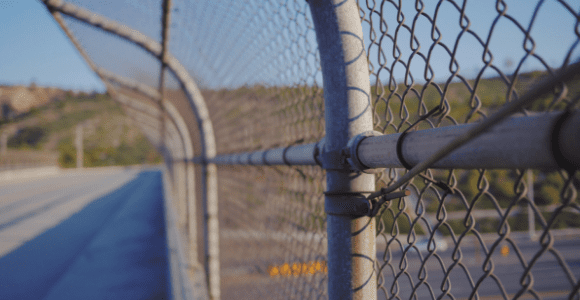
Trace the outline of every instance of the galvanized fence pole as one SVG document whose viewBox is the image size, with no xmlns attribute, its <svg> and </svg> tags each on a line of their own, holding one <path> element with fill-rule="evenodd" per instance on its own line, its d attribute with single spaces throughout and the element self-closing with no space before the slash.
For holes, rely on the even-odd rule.
<svg viewBox="0 0 580 300">
<path fill-rule="evenodd" d="M 527 197 L 529 201 L 527 206 L 528 222 L 528 232 L 530 240 L 536 241 L 537 237 L 535 226 L 535 218 L 533 209 L 534 199 L 534 175 L 532 169 L 528 169 L 526 174 L 527 178 Z"/>
<path fill-rule="evenodd" d="M 76 153 L 76 168 L 83 168 L 83 160 L 84 160 L 83 156 L 84 152 L 83 145 L 83 125 L 81 124 L 77 124 L 76 129 L 75 141 Z"/>
<path fill-rule="evenodd" d="M 177 203 L 180 224 L 183 226 L 187 225 L 188 203 L 193 191 L 189 179 L 193 180 L 192 175 L 193 170 L 189 171 L 187 165 L 188 157 L 194 156 L 188 131 L 183 121 L 177 111 L 169 102 L 163 101 L 163 105 L 172 109 L 170 114 L 168 114 L 169 119 L 165 117 L 166 111 L 162 110 L 155 106 L 141 102 L 119 94 L 116 100 L 129 109 L 135 111 L 142 115 L 148 116 L 150 122 L 156 121 L 159 125 L 156 129 L 159 133 L 161 143 L 160 147 L 163 149 L 169 130 L 172 130 L 172 134 L 176 136 L 177 142 L 179 148 L 178 155 L 173 158 L 171 162 L 173 166 L 172 173 L 174 178 L 172 183 Z M 108 80 L 110 79 L 105 73 L 99 71 L 102 77 Z"/>
<path fill-rule="evenodd" d="M 190 265 L 196 269 L 199 265 L 197 254 L 197 232 L 196 203 L 194 165 L 193 161 L 194 157 L 193 146 L 190 133 L 184 119 L 174 105 L 169 100 L 163 100 L 162 103 L 166 115 L 176 127 L 183 141 L 186 155 L 184 162 L 186 166 L 186 193 L 188 216 L 187 220 L 188 224 L 189 242 L 189 255 Z M 103 69 L 98 69 L 97 72 L 102 78 L 120 85 L 121 86 L 138 92 L 145 95 L 154 100 L 158 101 L 162 98 L 158 90 L 146 85 L 110 72 Z"/>
<path fill-rule="evenodd" d="M 185 174 L 184 180 L 185 190 L 184 208 L 185 216 L 184 221 L 188 229 L 189 241 L 189 259 L 192 266 L 197 267 L 197 240 L 195 190 L 195 185 L 193 159 L 193 146 L 189 137 L 189 133 L 184 122 L 181 117 L 177 118 L 176 115 L 179 115 L 178 111 L 171 105 L 173 115 L 173 119 L 177 127 L 185 128 L 181 135 L 187 135 L 187 139 L 184 139 L 184 143 L 189 143 L 185 148 L 186 155 L 182 161 Z M 163 13 L 162 18 L 162 49 L 160 57 L 161 63 L 161 68 L 159 84 L 159 91 L 161 98 L 159 102 L 159 106 L 163 113 L 168 109 L 169 102 L 163 100 L 165 88 L 165 74 L 167 67 L 167 59 L 169 51 L 169 41 L 171 18 L 172 0 L 164 0 L 162 6 Z M 181 124 L 177 124 L 180 120 Z"/>
<path fill-rule="evenodd" d="M 8 132 L 5 131 L 0 134 L 0 156 L 6 156 L 7 152 L 8 133 Z"/>
<path fill-rule="evenodd" d="M 176 137 L 172 137 L 179 134 L 170 129 L 170 124 L 167 118 L 163 117 L 160 128 L 165 129 L 162 138 L 164 143 L 168 142 L 168 137 L 170 136 L 174 139 L 173 143 L 179 145 L 175 146 L 178 148 L 177 153 L 173 160 L 175 175 L 175 180 L 174 184 L 176 193 L 176 205 L 178 217 L 178 225 L 181 227 L 186 225 L 187 221 L 187 196 L 186 177 L 187 175 L 184 160 L 186 156 L 185 153 L 185 144 L 183 138 L 180 136 L 177 141 L 175 141 Z"/>
<path fill-rule="evenodd" d="M 164 101 L 164 108 L 167 113 L 173 120 L 184 138 L 185 148 L 185 153 L 184 162 L 186 170 L 186 198 L 188 214 L 187 222 L 189 239 L 189 258 L 190 264 L 193 268 L 197 268 L 199 264 L 197 256 L 197 224 L 196 209 L 194 164 L 193 161 L 194 155 L 192 142 L 186 124 L 176 107 L 167 101 Z"/>
<path fill-rule="evenodd" d="M 205 229 L 204 232 L 205 238 L 204 240 L 206 257 L 205 262 L 208 284 L 208 290 L 210 298 L 214 300 L 220 299 L 220 276 L 219 253 L 219 231 L 218 214 L 217 191 L 217 168 L 215 164 L 204 162 L 202 165 L 202 187 L 204 214 Z"/>
<path fill-rule="evenodd" d="M 47 1 L 43 1 L 45 5 L 55 20 L 59 25 L 69 39 L 73 44 L 79 53 L 83 58 L 88 65 L 99 77 L 105 86 L 109 94 L 114 100 L 118 102 L 118 97 L 117 93 L 115 89 L 109 82 L 99 71 L 99 69 L 95 63 L 91 60 L 89 56 L 71 31 L 65 23 L 63 18 L 58 10 Z M 166 154 L 162 144 L 161 144 L 159 149 L 165 159 Z M 167 169 L 172 169 L 172 167 L 166 162 Z M 55 1 L 62 5 L 63 2 Z"/>
<path fill-rule="evenodd" d="M 160 131 L 161 139 L 165 145 L 165 142 L 166 127 L 164 109 L 162 104 L 164 95 L 165 85 L 165 72 L 166 68 L 165 57 L 166 57 L 169 39 L 169 26 L 167 26 L 170 21 L 171 12 L 170 14 L 171 0 L 164 0 L 162 4 L 162 16 L 161 20 L 162 36 L 161 51 L 159 59 L 161 63 L 161 65 L 158 86 L 158 91 L 160 96 L 157 100 L 158 107 L 160 111 L 160 115 L 159 117 L 161 122 Z M 181 203 L 186 200 L 181 198 L 182 194 L 178 193 L 177 201 L 179 202 L 178 207 L 179 223 L 180 225 L 186 222 L 186 216 L 183 216 L 184 210 Z M 179 179 L 173 184 L 181 184 L 181 179 Z M 178 162 L 176 170 L 180 169 L 180 165 Z"/>
<path fill-rule="evenodd" d="M 115 101 L 118 101 L 118 95 L 116 91 L 112 85 L 100 74 L 99 69 L 93 61 L 89 57 L 84 49 L 80 44 L 76 38 L 65 23 L 59 11 L 55 7 L 50 5 L 48 1 L 44 1 L 47 8 L 51 13 L 54 18 L 78 51 L 89 66 L 100 78 L 105 85 L 108 92 Z M 167 155 L 168 155 L 163 142 L 163 138 L 161 135 L 160 140 L 160 150 L 164 156 L 166 163 L 167 168 L 171 175 L 172 186 L 175 182 L 175 177 L 172 175 L 175 169 L 173 166 L 173 161 L 169 162 L 167 159 Z M 159 132 L 163 132 L 166 130 L 162 130 Z M 77 163 L 78 166 L 78 160 Z"/>
<path fill-rule="evenodd" d="M 315 26 L 322 67 L 324 92 L 326 136 L 322 156 L 322 163 L 327 172 L 327 190 L 325 200 L 325 209 L 327 213 L 328 251 L 328 294 L 330 299 L 376 299 L 376 276 L 374 270 L 376 251 L 374 218 L 360 215 L 355 208 L 357 202 L 366 202 L 365 192 L 374 191 L 375 185 L 374 175 L 352 171 L 343 154 L 349 140 L 362 133 L 373 129 L 368 64 L 364 48 L 362 28 L 357 3 L 353 0 L 309 0 Z"/>
<path fill-rule="evenodd" d="M 220 299 L 219 252 L 219 229 L 217 215 L 218 210 L 217 187 L 217 167 L 211 161 L 216 156 L 215 137 L 206 103 L 194 80 L 183 65 L 174 57 L 166 52 L 165 57 L 167 66 L 179 81 L 189 101 L 190 106 L 195 114 L 200 133 L 200 141 L 202 148 L 202 190 L 205 220 L 204 237 L 206 252 L 205 266 L 207 275 L 209 295 L 211 299 Z M 129 28 L 95 13 L 80 8 L 73 4 L 60 0 L 42 0 L 49 9 L 63 13 L 77 20 L 96 27 L 131 42 L 157 57 L 161 58 L 162 47 L 159 43 L 136 30 Z"/>
</svg>

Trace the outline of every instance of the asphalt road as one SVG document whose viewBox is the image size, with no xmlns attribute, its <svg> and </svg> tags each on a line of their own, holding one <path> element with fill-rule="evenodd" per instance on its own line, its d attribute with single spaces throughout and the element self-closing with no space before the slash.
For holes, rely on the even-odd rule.
<svg viewBox="0 0 580 300">
<path fill-rule="evenodd" d="M 461 243 L 461 254 L 455 254 L 451 241 L 447 240 L 447 249 L 443 251 L 437 250 L 437 255 L 430 256 L 422 271 L 421 261 L 425 260 L 427 253 L 421 251 L 422 260 L 415 249 L 409 250 L 404 256 L 398 245 L 392 244 L 390 253 L 385 257 L 386 243 L 379 242 L 377 246 L 377 261 L 384 264 L 380 277 L 381 287 L 378 291 L 378 299 L 503 299 L 503 295 L 512 300 L 523 288 L 521 281 L 524 269 L 519 257 L 513 247 L 506 241 L 500 242 L 489 260 L 493 265 L 493 271 L 486 277 L 483 268 L 486 257 L 478 241 L 472 236 L 468 236 Z M 274 257 L 278 252 L 266 251 L 262 254 L 260 248 L 280 249 L 281 244 L 287 244 L 308 240 L 308 235 L 276 233 L 266 234 L 261 231 L 239 230 L 222 230 L 221 241 L 224 251 L 220 253 L 222 261 L 222 286 L 224 295 L 235 295 L 244 289 L 244 296 L 235 296 L 242 299 L 266 299 L 283 292 L 285 297 L 295 292 L 285 286 L 289 284 L 299 288 L 299 298 L 309 298 L 326 289 L 325 280 L 307 275 L 296 277 L 269 277 L 267 272 L 268 262 L 275 265 L 293 261 L 285 261 L 283 252 L 280 252 L 281 257 Z M 554 248 L 572 274 L 571 279 L 560 265 L 554 253 L 548 251 L 542 254 L 539 240 L 531 241 L 527 233 L 517 232 L 511 233 L 510 237 L 519 249 L 521 258 L 528 265 L 537 253 L 541 253 L 531 270 L 533 284 L 529 287 L 537 294 L 539 299 L 567 299 L 580 278 L 580 232 L 575 229 L 553 231 Z M 488 251 L 498 236 L 493 234 L 485 234 L 484 240 Z M 525 292 L 517 299 L 536 299 L 529 292 Z M 508 246 L 509 253 L 501 254 L 502 246 Z M 323 237 L 315 234 L 309 237 L 317 240 Z M 477 294 L 470 295 L 477 284 Z M 459 262 L 453 266 L 455 256 Z M 425 278 L 425 283 L 420 283 L 420 278 Z"/>
<path fill-rule="evenodd" d="M 155 170 L 141 171 L 126 169 L 100 169 L 68 172 L 47 178 L 0 183 L 0 299 L 168 299 L 167 252 L 165 235 L 161 173 Z"/>
<path fill-rule="evenodd" d="M 162 200 L 161 174 L 157 171 L 145 171 L 118 169 L 95 170 L 66 172 L 58 176 L 0 183 L 0 299 L 162 299 L 168 296 L 166 250 Z M 508 255 L 500 255 L 500 247 L 508 244 L 503 241 L 492 256 L 493 268 L 491 276 L 485 277 L 482 266 L 485 260 L 483 251 L 471 236 L 461 243 L 461 263 L 452 267 L 453 248 L 451 243 L 446 251 L 438 251 L 438 257 L 430 257 L 422 272 L 417 250 L 411 250 L 404 255 L 398 247 L 393 247 L 387 257 L 390 263 L 382 269 L 381 283 L 384 288 L 379 290 L 379 299 L 393 298 L 404 299 L 436 299 L 448 292 L 443 298 L 465 299 L 470 297 L 474 285 L 484 277 L 476 291 L 480 299 L 501 299 L 502 289 L 510 299 L 523 288 L 520 282 L 524 268 L 512 247 Z M 534 291 L 543 299 L 566 299 L 580 276 L 580 234 L 575 233 L 568 235 L 555 235 L 554 247 L 564 260 L 574 278 L 570 280 L 552 252 L 543 253 L 532 269 Z M 539 242 L 529 240 L 526 234 L 511 233 L 526 263 L 541 250 Z M 250 289 L 254 285 L 281 284 L 281 280 L 269 279 L 265 273 L 255 278 L 244 274 L 249 281 L 242 284 Z M 385 262 L 385 245 L 380 243 L 377 247 L 379 262 Z M 419 274 L 428 284 L 419 284 Z M 486 239 L 487 248 L 491 247 L 492 239 Z M 447 284 L 444 270 L 450 270 Z M 530 294 L 525 294 L 521 299 L 532 298 Z M 245 237 L 236 232 L 233 237 Z"/>
<path fill-rule="evenodd" d="M 452 295 L 455 299 L 466 299 L 470 297 L 474 287 L 479 280 L 483 279 L 477 289 L 477 295 L 482 299 L 502 299 L 504 292 L 508 299 L 512 298 L 523 289 L 521 281 L 524 268 L 518 256 L 512 247 L 508 246 L 510 250 L 508 254 L 502 256 L 500 248 L 508 242 L 501 242 L 492 255 L 493 269 L 489 276 L 484 276 L 483 266 L 486 258 L 483 251 L 476 240 L 472 237 L 468 237 L 461 243 L 461 261 L 452 268 L 453 247 L 449 247 L 446 251 L 438 252 L 439 259 L 433 256 L 428 259 L 424 268 L 427 272 L 421 272 L 421 261 L 416 250 L 408 251 L 403 260 L 403 252 L 392 246 L 390 261 L 382 271 L 384 289 L 379 290 L 379 299 L 391 298 L 395 293 L 402 299 L 410 299 L 414 286 L 417 299 L 436 299 L 448 291 L 448 295 Z M 567 299 L 580 277 L 580 258 L 579 254 L 580 240 L 577 236 L 555 237 L 554 247 L 564 260 L 568 268 L 574 277 L 570 279 L 552 252 L 544 252 L 531 269 L 533 280 L 531 287 L 543 299 Z M 531 241 L 525 234 L 515 233 L 514 239 L 520 251 L 523 260 L 527 265 L 541 249 L 539 241 Z M 385 249 L 377 248 L 379 259 L 384 264 Z M 532 294 L 524 293 L 520 299 L 533 299 Z M 444 270 L 450 270 L 447 285 Z M 419 273 L 427 284 L 419 284 Z M 493 242 L 488 240 L 486 244 L 489 250 Z M 398 275 L 397 282 L 395 285 L 394 280 Z M 471 283 L 468 277 L 468 272 L 471 278 Z"/>
</svg>

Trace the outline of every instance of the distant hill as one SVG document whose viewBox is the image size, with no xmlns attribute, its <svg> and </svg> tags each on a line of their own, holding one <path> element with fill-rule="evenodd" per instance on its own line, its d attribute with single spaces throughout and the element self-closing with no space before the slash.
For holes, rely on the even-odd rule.
<svg viewBox="0 0 580 300">
<path fill-rule="evenodd" d="M 76 151 L 73 143 L 77 124 L 83 124 L 84 165 L 88 167 L 95 166 L 124 165 L 161 162 L 161 157 L 137 127 L 126 117 L 118 104 L 104 94 L 96 94 L 77 93 L 54 88 L 14 86 L 0 86 L 0 100 L 4 112 L 8 112 L 0 121 L 0 140 L 5 139 L 7 148 L 0 149 L 0 165 L 19 165 L 29 162 L 41 165 L 56 164 L 55 158 L 58 158 L 58 164 L 62 167 L 75 167 Z"/>
<path fill-rule="evenodd" d="M 28 87 L 20 85 L 14 86 L 0 86 L 0 119 L 6 120 L 27 112 L 34 108 L 42 106 L 52 101 L 63 100 L 68 95 L 72 96 L 78 94 L 73 92 L 51 87 L 41 87 L 34 85 Z"/>
</svg>

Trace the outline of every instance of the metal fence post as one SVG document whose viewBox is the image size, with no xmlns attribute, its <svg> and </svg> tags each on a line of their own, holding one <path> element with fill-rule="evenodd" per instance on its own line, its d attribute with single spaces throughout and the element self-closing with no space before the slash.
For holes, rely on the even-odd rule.
<svg viewBox="0 0 580 300">
<path fill-rule="evenodd" d="M 82 124 L 77 124 L 76 129 L 75 143 L 76 151 L 76 168 L 83 168 L 83 152 L 84 154 L 83 146 L 83 128 Z"/>
<path fill-rule="evenodd" d="M 193 161 L 194 157 L 193 146 L 189 130 L 182 116 L 175 106 L 169 100 L 163 100 L 162 103 L 164 110 L 159 113 L 165 113 L 176 127 L 183 142 L 185 154 L 184 162 L 186 166 L 186 191 L 188 218 L 187 217 L 189 237 L 189 253 L 190 265 L 194 268 L 199 268 L 197 244 L 197 229 L 195 186 L 194 164 Z M 97 72 L 101 77 L 116 83 L 122 86 L 139 92 L 154 100 L 161 99 L 161 95 L 158 90 L 155 90 L 148 86 L 107 71 L 103 69 L 98 69 Z"/>
<path fill-rule="evenodd" d="M 535 227 L 535 218 L 533 209 L 534 197 L 534 177 L 532 169 L 527 169 L 527 185 L 528 191 L 527 196 L 530 201 L 527 206 L 528 222 L 528 233 L 531 240 L 535 241 L 537 238 Z"/>
<path fill-rule="evenodd" d="M 188 211 L 187 208 L 187 172 L 185 162 L 186 157 L 185 144 L 185 140 L 179 132 L 169 133 L 169 119 L 164 117 L 160 127 L 164 129 L 165 131 L 164 135 L 162 135 L 163 143 L 167 143 L 168 135 L 176 134 L 179 138 L 173 142 L 178 144 L 176 147 L 176 154 L 173 161 L 175 173 L 175 181 L 176 197 L 178 213 L 178 226 L 187 226 Z M 166 111 L 162 111 L 161 114 L 164 115 Z"/>
<path fill-rule="evenodd" d="M 202 186 L 205 229 L 204 227 L 205 243 L 205 252 L 206 254 L 205 265 L 207 276 L 209 297 L 213 300 L 220 299 L 220 276 L 219 253 L 219 228 L 218 217 L 217 188 L 217 168 L 215 164 L 207 162 L 207 156 L 205 161 L 202 166 Z"/>
<path fill-rule="evenodd" d="M 183 139 L 185 150 L 184 164 L 186 169 L 186 199 L 188 215 L 187 220 L 189 239 L 189 256 L 190 264 L 194 269 L 199 267 L 198 259 L 197 240 L 197 229 L 196 206 L 195 184 L 194 165 L 193 161 L 194 155 L 193 150 L 193 146 L 187 126 L 176 107 L 168 101 L 164 101 L 165 112 L 173 119 Z"/>
<path fill-rule="evenodd" d="M 2 133 L 0 136 L 0 156 L 6 156 L 7 150 L 8 133 L 6 132 L 2 132 Z"/>
<path fill-rule="evenodd" d="M 359 134 L 373 129 L 372 121 L 368 62 L 364 49 L 362 28 L 357 3 L 353 0 L 309 0 L 314 22 L 321 60 L 323 75 L 326 138 L 323 153 L 340 153 L 346 146 L 349 140 Z M 328 251 L 328 294 L 330 299 L 376 299 L 376 276 L 374 270 L 374 263 L 376 254 L 375 235 L 375 219 L 366 216 L 357 217 L 345 210 L 345 203 L 352 202 L 363 197 L 361 192 L 375 190 L 374 175 L 351 171 L 346 167 L 341 168 L 335 161 L 327 161 L 324 157 L 333 155 L 323 155 L 323 166 L 327 171 L 327 194 L 325 198 L 325 209 L 327 213 Z"/>
<path fill-rule="evenodd" d="M 202 182 L 205 223 L 204 233 L 206 248 L 206 270 L 208 274 L 209 296 L 213 299 L 219 299 L 220 295 L 219 256 L 219 230 L 217 216 L 218 207 L 217 200 L 217 167 L 210 161 L 215 157 L 216 149 L 213 127 L 205 101 L 195 82 L 185 67 L 174 57 L 167 52 L 162 59 L 163 45 L 135 30 L 130 29 L 115 22 L 61 0 L 42 0 L 62 27 L 67 28 L 57 12 L 61 12 L 83 22 L 101 29 L 133 43 L 155 56 L 163 60 L 181 85 L 188 98 L 190 106 L 196 117 L 200 133 L 200 141 L 202 148 L 202 171 L 203 175 Z M 93 70 L 98 69 L 93 64 L 89 64 Z M 110 93 L 115 91 L 107 86 Z M 171 161 L 167 167 L 172 168 Z M 82 52 L 83 57 L 89 57 Z M 67 32 L 68 37 L 73 36 Z M 73 37 L 71 41 L 75 42 Z"/>
</svg>

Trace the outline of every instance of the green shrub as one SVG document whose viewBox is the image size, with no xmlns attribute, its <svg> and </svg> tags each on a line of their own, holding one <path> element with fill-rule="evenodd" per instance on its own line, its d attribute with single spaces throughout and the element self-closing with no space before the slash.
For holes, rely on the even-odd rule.
<svg viewBox="0 0 580 300">
<path fill-rule="evenodd" d="M 28 149 L 39 149 L 42 143 L 46 138 L 46 129 L 39 127 L 26 127 L 19 130 L 15 135 L 8 139 L 7 146 L 13 148 Z"/>
<path fill-rule="evenodd" d="M 59 156 L 59 163 L 62 168 L 72 168 L 76 167 L 76 150 L 72 143 L 71 137 L 63 139 L 59 142 L 58 148 Z"/>
</svg>

